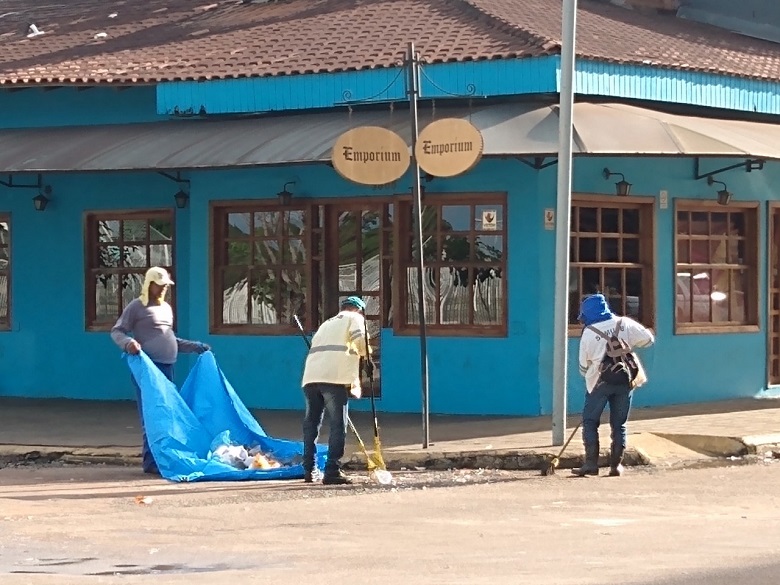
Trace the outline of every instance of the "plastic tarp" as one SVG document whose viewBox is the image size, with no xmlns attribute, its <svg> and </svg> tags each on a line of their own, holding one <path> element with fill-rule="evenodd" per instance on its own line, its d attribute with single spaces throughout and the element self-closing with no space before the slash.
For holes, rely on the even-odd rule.
<svg viewBox="0 0 780 585">
<path fill-rule="evenodd" d="M 141 390 L 144 423 L 149 446 L 163 478 L 177 482 L 284 479 L 302 478 L 304 473 L 302 462 L 302 442 L 269 437 L 240 399 L 218 366 L 211 351 L 201 354 L 180 390 L 162 374 L 145 353 L 126 357 L 130 369 Z M 270 469 L 239 469 L 223 462 L 211 453 L 218 444 L 227 439 L 233 444 L 260 448 L 264 454 L 281 463 L 281 467 Z M 317 445 L 317 466 L 323 468 L 327 450 L 325 445 Z"/>
</svg>

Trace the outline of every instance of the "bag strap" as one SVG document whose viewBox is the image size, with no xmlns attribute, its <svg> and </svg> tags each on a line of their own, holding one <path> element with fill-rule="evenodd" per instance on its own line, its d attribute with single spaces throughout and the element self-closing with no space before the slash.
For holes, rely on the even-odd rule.
<svg viewBox="0 0 780 585">
<path fill-rule="evenodd" d="M 599 329 L 592 325 L 588 325 L 587 328 L 595 332 L 608 341 L 611 337 Z M 619 336 L 620 329 L 622 321 L 621 317 L 617 322 L 614 336 L 617 337 Z"/>
</svg>

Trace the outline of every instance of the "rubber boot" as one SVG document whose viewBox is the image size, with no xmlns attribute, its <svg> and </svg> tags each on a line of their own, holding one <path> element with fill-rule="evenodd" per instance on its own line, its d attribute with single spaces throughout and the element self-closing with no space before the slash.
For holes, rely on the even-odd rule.
<svg viewBox="0 0 780 585">
<path fill-rule="evenodd" d="M 609 477 L 617 477 L 622 476 L 624 469 L 623 463 L 624 447 L 621 445 L 612 444 L 610 456 L 610 466 Z"/>
<path fill-rule="evenodd" d="M 599 457 L 599 445 L 585 445 L 585 460 L 583 465 L 579 468 L 572 469 L 574 474 L 580 476 L 589 476 L 587 475 L 597 476 L 599 473 L 598 461 Z"/>
</svg>

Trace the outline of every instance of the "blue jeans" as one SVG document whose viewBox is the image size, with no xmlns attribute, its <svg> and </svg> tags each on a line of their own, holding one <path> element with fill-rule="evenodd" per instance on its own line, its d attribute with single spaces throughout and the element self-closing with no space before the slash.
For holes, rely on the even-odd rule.
<svg viewBox="0 0 780 585">
<path fill-rule="evenodd" d="M 610 412 L 609 422 L 611 429 L 611 437 L 613 446 L 618 446 L 625 449 L 627 434 L 627 424 L 632 401 L 633 392 L 628 386 L 618 385 L 598 384 L 592 393 L 586 394 L 582 415 L 583 439 L 585 446 L 592 445 L 598 445 L 599 441 L 598 429 L 599 429 L 601 416 L 607 404 L 609 404 Z"/>
<path fill-rule="evenodd" d="M 147 473 L 158 473 L 157 465 L 149 448 L 144 422 L 142 404 L 142 394 L 139 385 L 133 376 L 131 376 L 136 392 L 137 404 L 142 435 L 142 463 L 143 471 Z M 174 371 L 174 364 L 165 364 L 153 362 L 158 369 L 163 373 L 168 380 L 173 381 Z"/>
<path fill-rule="evenodd" d="M 346 423 L 348 415 L 348 391 L 347 386 L 321 383 L 313 383 L 304 387 L 306 410 L 303 422 L 303 464 L 304 470 L 310 472 L 315 468 L 316 442 L 323 419 L 323 414 L 327 412 L 330 429 L 327 458 L 324 472 L 325 476 L 334 476 L 340 472 L 340 459 L 344 455 L 346 436 Z"/>
</svg>

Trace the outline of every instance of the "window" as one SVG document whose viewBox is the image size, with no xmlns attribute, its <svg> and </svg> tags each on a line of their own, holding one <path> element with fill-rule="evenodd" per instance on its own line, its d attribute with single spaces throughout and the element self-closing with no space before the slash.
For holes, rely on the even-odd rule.
<svg viewBox="0 0 780 585">
<path fill-rule="evenodd" d="M 581 330 L 578 317 L 581 300 L 588 295 L 600 292 L 605 295 L 612 310 L 616 313 L 634 318 L 649 327 L 653 325 L 654 314 L 653 249 L 653 200 L 644 201 L 640 198 L 597 198 L 576 196 L 572 206 L 570 246 L 569 323 L 573 334 Z"/>
<path fill-rule="evenodd" d="M 0 330 L 6 329 L 10 329 L 10 277 L 11 269 L 10 246 L 10 217 L 5 214 L 0 214 Z"/>
<path fill-rule="evenodd" d="M 428 196 L 423 207 L 423 254 L 425 265 L 423 285 L 426 308 L 426 321 L 432 332 L 467 332 L 471 334 L 506 335 L 506 244 L 505 196 L 480 196 Z M 420 319 L 418 305 L 415 225 L 411 203 L 405 202 L 401 207 L 399 242 L 405 242 L 400 251 L 401 284 L 400 289 L 400 330 L 416 329 Z"/>
<path fill-rule="evenodd" d="M 289 333 L 293 326 L 293 316 L 304 313 L 307 290 L 306 267 L 309 234 L 306 229 L 306 210 L 294 208 L 253 204 L 241 206 L 214 207 L 214 294 L 212 318 L 214 330 L 250 332 L 254 329 L 263 333 Z"/>
<path fill-rule="evenodd" d="M 105 330 L 113 326 L 122 311 L 132 300 L 140 295 L 145 273 L 150 266 L 161 266 L 170 271 L 175 281 L 172 269 L 174 255 L 173 242 L 173 213 L 167 210 L 162 211 L 86 214 L 86 246 L 87 268 L 86 289 L 87 293 L 86 322 L 89 330 Z M 175 287 L 171 288 L 169 300 L 175 307 Z"/>
<path fill-rule="evenodd" d="M 758 297 L 757 204 L 721 206 L 713 202 L 678 201 L 676 205 L 675 246 L 675 288 L 676 332 L 701 332 L 746 326 L 758 327 Z"/>
</svg>

